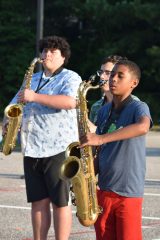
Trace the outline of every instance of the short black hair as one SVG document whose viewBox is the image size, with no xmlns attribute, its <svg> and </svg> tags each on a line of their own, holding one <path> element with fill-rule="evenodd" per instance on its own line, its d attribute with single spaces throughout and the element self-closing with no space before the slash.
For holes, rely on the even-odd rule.
<svg viewBox="0 0 160 240">
<path fill-rule="evenodd" d="M 127 57 L 123 57 L 118 55 L 109 55 L 111 56 L 104 57 L 102 60 L 101 65 L 104 64 L 108 63 L 109 62 L 113 62 L 111 63 L 115 64 L 121 60 L 127 60 Z"/>
<path fill-rule="evenodd" d="M 118 65 L 122 65 L 126 66 L 129 70 L 129 71 L 133 73 L 133 74 L 138 80 L 139 82 L 141 77 L 141 72 L 140 68 L 135 62 L 128 60 L 120 60 L 120 61 L 115 64 Z"/>
<path fill-rule="evenodd" d="M 68 42 L 67 42 L 65 38 L 57 36 L 48 36 L 44 38 L 39 40 L 39 51 L 42 53 L 43 50 L 46 49 L 58 49 L 60 50 L 63 57 L 65 57 L 64 64 L 65 65 L 67 64 L 71 54 L 70 46 Z"/>
</svg>

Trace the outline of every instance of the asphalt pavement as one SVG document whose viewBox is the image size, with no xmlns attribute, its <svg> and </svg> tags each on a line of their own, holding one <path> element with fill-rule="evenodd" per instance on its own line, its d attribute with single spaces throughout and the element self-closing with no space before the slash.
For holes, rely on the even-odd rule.
<svg viewBox="0 0 160 240">
<path fill-rule="evenodd" d="M 0 152 L 0 219 L 0 240 L 33 240 L 32 235 L 32 231 L 30 215 L 30 205 L 26 201 L 25 185 L 23 175 L 23 169 L 22 154 L 18 151 L 14 151 L 11 155 L 5 156 Z M 160 240 L 160 132 L 154 132 L 150 131 L 147 136 L 146 158 L 147 164 L 144 199 L 143 206 L 142 228 L 143 230 L 143 240 Z M 74 206 L 72 209 L 73 217 L 73 221 L 71 234 L 69 240 L 95 240 L 95 233 L 93 227 L 83 227 L 79 222 L 76 216 L 76 210 Z M 49 232 L 48 240 L 54 240 L 54 232 L 52 226 Z"/>
</svg>

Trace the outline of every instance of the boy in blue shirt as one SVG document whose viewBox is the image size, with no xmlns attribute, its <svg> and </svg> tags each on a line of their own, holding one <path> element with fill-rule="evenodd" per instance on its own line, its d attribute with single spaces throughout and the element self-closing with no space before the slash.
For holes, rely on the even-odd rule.
<svg viewBox="0 0 160 240">
<path fill-rule="evenodd" d="M 86 145 L 98 146 L 98 152 L 95 164 L 96 172 L 98 172 L 98 180 L 99 190 L 97 191 L 99 204 L 103 209 L 103 213 L 99 215 L 97 222 L 95 223 L 96 237 L 97 240 L 142 240 L 141 222 L 142 210 L 142 205 L 144 186 L 146 164 L 145 161 L 145 135 L 148 132 L 152 122 L 149 110 L 147 104 L 141 101 L 137 101 L 130 96 L 134 88 L 138 86 L 141 74 L 139 67 L 133 61 L 125 60 L 117 63 L 113 69 L 109 81 L 110 90 L 113 95 L 113 101 L 103 106 L 100 110 L 98 116 L 96 134 L 92 133 L 87 133 L 87 135 L 81 138 L 81 143 L 80 147 L 84 147 Z"/>
</svg>

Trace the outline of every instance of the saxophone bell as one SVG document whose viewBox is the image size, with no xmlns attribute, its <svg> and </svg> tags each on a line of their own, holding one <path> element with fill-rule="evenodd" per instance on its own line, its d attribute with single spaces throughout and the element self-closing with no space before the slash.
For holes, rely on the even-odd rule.
<svg viewBox="0 0 160 240">
<path fill-rule="evenodd" d="M 2 142 L 2 151 L 4 155 L 8 155 L 11 154 L 12 151 L 16 145 L 16 143 L 18 132 L 19 131 L 22 119 L 23 111 L 23 105 L 25 105 L 21 102 L 22 103 L 10 104 L 6 107 L 4 111 L 4 115 L 8 122 L 7 125 L 6 133 L 4 134 Z M 39 62 L 41 63 L 43 61 L 39 58 L 34 58 L 31 63 L 28 69 L 25 74 L 21 89 L 21 90 L 26 88 L 29 89 L 30 87 L 32 77 L 34 70 L 35 65 L 38 61 Z"/>
<path fill-rule="evenodd" d="M 69 145 L 65 152 L 65 160 L 61 167 L 60 171 L 60 175 L 62 179 L 66 180 L 70 180 L 77 174 L 78 174 L 80 168 L 80 164 L 79 160 L 80 156 L 80 149 L 77 148 L 77 147 L 79 144 L 79 142 L 74 142 L 70 144 Z"/>
<path fill-rule="evenodd" d="M 77 211 L 77 216 L 80 223 L 84 226 L 89 226 L 94 224 L 97 218 L 100 213 L 100 208 L 98 204 L 96 192 L 97 187 L 96 186 L 96 178 L 94 170 L 93 160 L 92 147 L 90 146 L 86 146 L 82 148 L 77 148 L 80 142 L 73 142 L 67 147 L 66 152 L 66 158 L 61 167 L 60 172 L 62 179 L 67 179 L 71 180 Z M 86 95 L 89 89 L 95 89 L 99 87 L 99 85 L 94 86 L 93 84 L 94 77 L 88 81 L 83 81 L 80 85 L 78 90 L 77 103 L 77 117 L 78 127 L 79 139 L 89 130 L 87 125 L 88 119 L 88 111 L 87 106 Z"/>
<path fill-rule="evenodd" d="M 18 117 L 21 115 L 22 115 L 22 107 L 19 106 L 19 104 L 12 104 L 8 105 L 5 109 L 5 112 L 4 113 L 7 118 L 11 118 Z"/>
<path fill-rule="evenodd" d="M 70 180 L 77 175 L 80 169 L 80 164 L 79 159 L 75 156 L 71 156 L 67 158 L 62 165 L 61 169 L 61 173 L 62 179 L 66 180 Z"/>
<path fill-rule="evenodd" d="M 9 104 L 5 109 L 4 113 L 6 118 L 8 122 L 6 125 L 6 131 L 4 134 L 2 144 L 2 151 L 4 155 L 8 155 L 11 154 L 12 151 L 16 145 L 17 135 L 19 130 L 22 117 L 23 110 L 22 105 L 18 104 Z"/>
<path fill-rule="evenodd" d="M 81 155 L 80 150 L 78 147 L 79 146 L 79 142 L 73 142 L 70 144 L 69 145 L 66 149 L 65 153 L 65 157 L 68 158 L 70 156 L 77 156 L 79 159 Z"/>
</svg>

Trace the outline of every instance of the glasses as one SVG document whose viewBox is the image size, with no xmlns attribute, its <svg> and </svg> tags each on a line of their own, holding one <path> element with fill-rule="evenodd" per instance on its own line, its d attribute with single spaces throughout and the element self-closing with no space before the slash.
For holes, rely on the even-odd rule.
<svg viewBox="0 0 160 240">
<path fill-rule="evenodd" d="M 107 75 L 105 76 L 110 76 L 111 72 L 112 71 L 106 70 L 102 71 L 104 70 L 97 70 L 97 75 L 100 76 L 103 74 Z"/>
</svg>

